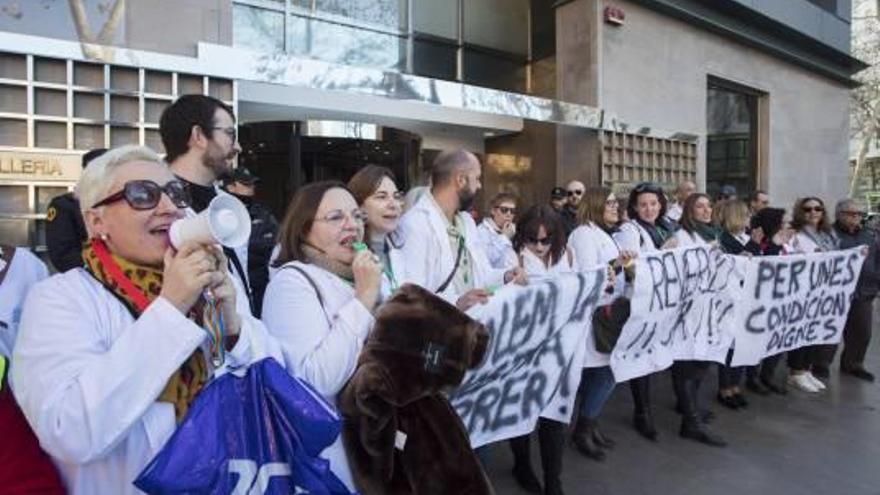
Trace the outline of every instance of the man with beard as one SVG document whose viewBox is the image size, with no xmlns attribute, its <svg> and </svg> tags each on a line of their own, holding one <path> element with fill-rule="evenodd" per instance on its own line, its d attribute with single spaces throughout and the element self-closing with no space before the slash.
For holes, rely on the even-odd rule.
<svg viewBox="0 0 880 495">
<path fill-rule="evenodd" d="M 237 128 L 232 108 L 219 100 L 209 96 L 193 94 L 182 96 L 164 110 L 160 119 L 160 134 L 166 153 L 166 159 L 173 173 L 186 184 L 191 197 L 190 206 L 196 212 L 202 212 L 218 193 L 227 194 L 220 191 L 217 182 L 231 175 L 235 157 L 242 150 L 237 142 Z M 254 311 L 254 302 L 246 272 L 248 246 L 233 249 L 223 247 L 230 264 L 230 270 L 242 284 L 248 296 L 251 310 Z"/>
<path fill-rule="evenodd" d="M 248 244 L 248 277 L 254 297 L 255 316 L 260 317 L 263 297 L 269 278 L 268 268 L 271 254 L 275 245 L 278 232 L 278 223 L 269 208 L 254 198 L 256 191 L 256 183 L 260 180 L 248 169 L 239 165 L 224 182 L 224 189 L 242 201 L 246 206 L 251 218 L 251 234 Z"/>
<path fill-rule="evenodd" d="M 406 264 L 405 268 L 406 280 L 437 293 L 464 311 L 478 304 L 486 303 L 493 290 L 504 283 L 512 282 L 525 283 L 524 271 L 518 267 L 506 271 L 492 268 L 479 242 L 477 227 L 468 212 L 481 186 L 481 170 L 479 161 L 473 154 L 464 150 L 452 150 L 439 154 L 433 164 L 430 188 L 402 218 L 401 225 L 404 241 L 402 249 Z"/>
</svg>

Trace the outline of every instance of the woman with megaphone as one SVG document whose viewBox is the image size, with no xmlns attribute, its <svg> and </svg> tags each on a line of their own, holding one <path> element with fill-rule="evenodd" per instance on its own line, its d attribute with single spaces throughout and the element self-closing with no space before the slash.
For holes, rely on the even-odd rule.
<svg viewBox="0 0 880 495">
<path fill-rule="evenodd" d="M 357 361 L 374 321 L 372 311 L 379 302 L 383 276 L 379 257 L 366 249 L 356 249 L 363 239 L 366 215 L 346 186 L 342 182 L 324 181 L 310 184 L 298 189 L 289 206 L 279 232 L 280 248 L 273 264 L 276 269 L 267 287 L 263 303 L 263 319 L 269 331 L 278 341 L 283 351 L 287 368 L 290 373 L 308 382 L 330 402 L 335 404 L 337 396 L 356 369 Z M 341 437 L 321 454 L 330 461 L 330 468 L 352 491 L 355 489 Z"/>
<path fill-rule="evenodd" d="M 245 366 L 268 355 L 281 359 L 280 351 L 259 321 L 250 316 L 243 290 L 229 275 L 222 251 L 212 245 L 187 242 L 174 250 L 168 237 L 172 223 L 184 217 L 189 200 L 185 187 L 151 149 L 129 145 L 109 151 L 86 167 L 76 188 L 90 238 L 83 251 L 84 266 L 52 277 L 34 287 L 24 307 L 11 376 L 15 395 L 41 443 L 57 465 L 71 494 L 114 493 L 138 493 L 132 482 L 165 443 L 215 372 Z"/>
</svg>

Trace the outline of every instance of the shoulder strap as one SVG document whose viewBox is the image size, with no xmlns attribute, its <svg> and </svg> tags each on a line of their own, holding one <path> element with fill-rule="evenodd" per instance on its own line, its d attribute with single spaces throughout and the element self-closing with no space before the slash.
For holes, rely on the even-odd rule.
<svg viewBox="0 0 880 495">
<path fill-rule="evenodd" d="M 281 269 L 291 269 L 295 270 L 303 276 L 315 292 L 322 310 L 326 311 L 323 298 L 321 292 L 313 278 L 304 270 L 300 267 L 295 265 L 288 264 L 281 267 Z"/>
<path fill-rule="evenodd" d="M 464 238 L 460 236 L 459 239 L 459 245 L 454 265 L 452 270 L 446 279 L 435 291 L 435 293 L 440 293 L 444 291 L 452 281 L 458 269 L 463 253 L 465 247 L 465 243 Z"/>
<path fill-rule="evenodd" d="M 16 248 L 13 246 L 7 246 L 3 245 L 0 249 L 0 258 L 5 262 L 5 266 L 0 271 L 0 284 L 2 284 L 6 276 L 10 269 L 15 252 Z"/>
<path fill-rule="evenodd" d="M 566 247 L 566 254 L 569 267 L 569 268 L 573 266 L 573 253 L 571 248 L 567 246 Z"/>
</svg>

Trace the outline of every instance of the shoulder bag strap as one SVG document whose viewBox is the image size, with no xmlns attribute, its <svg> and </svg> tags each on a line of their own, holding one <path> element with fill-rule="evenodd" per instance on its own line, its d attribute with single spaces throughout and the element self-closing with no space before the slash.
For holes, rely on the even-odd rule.
<svg viewBox="0 0 880 495">
<path fill-rule="evenodd" d="M 459 236 L 459 245 L 453 269 L 452 270 L 446 279 L 435 291 L 435 293 L 440 293 L 444 291 L 452 281 L 459 267 L 465 246 L 464 238 L 461 236 Z"/>
</svg>

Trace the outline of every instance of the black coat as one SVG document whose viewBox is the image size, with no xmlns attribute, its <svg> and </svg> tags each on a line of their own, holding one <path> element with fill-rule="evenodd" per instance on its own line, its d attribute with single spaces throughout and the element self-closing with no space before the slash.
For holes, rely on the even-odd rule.
<svg viewBox="0 0 880 495">
<path fill-rule="evenodd" d="M 867 228 L 861 228 L 855 232 L 848 232 L 835 222 L 834 232 L 839 241 L 839 249 L 847 249 L 859 246 L 869 246 L 869 253 L 864 262 L 856 288 L 855 296 L 861 298 L 874 298 L 880 291 L 880 260 L 878 256 L 878 244 L 880 237 L 875 230 Z"/>
<path fill-rule="evenodd" d="M 54 197 L 50 202 L 47 210 L 46 239 L 50 261 L 58 272 L 64 272 L 74 268 L 83 266 L 82 253 L 83 245 L 88 236 L 78 201 L 71 192 Z"/>
</svg>

